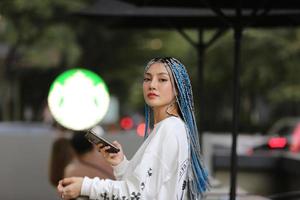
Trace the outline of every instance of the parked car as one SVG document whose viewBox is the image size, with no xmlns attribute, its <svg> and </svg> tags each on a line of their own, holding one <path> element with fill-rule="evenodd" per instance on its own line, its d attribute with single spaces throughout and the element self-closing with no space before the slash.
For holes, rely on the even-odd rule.
<svg viewBox="0 0 300 200">
<path fill-rule="evenodd" d="M 252 147 L 250 151 L 255 152 L 255 151 L 264 150 L 285 150 L 295 152 L 300 152 L 300 118 L 290 117 L 286 118 L 283 118 L 274 123 L 271 127 L 267 132 L 264 140 L 263 143 L 256 146 Z"/>
</svg>

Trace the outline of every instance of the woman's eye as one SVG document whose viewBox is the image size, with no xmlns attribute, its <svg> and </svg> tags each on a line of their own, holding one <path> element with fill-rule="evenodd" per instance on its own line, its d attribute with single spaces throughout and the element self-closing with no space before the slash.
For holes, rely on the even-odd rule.
<svg viewBox="0 0 300 200">
<path fill-rule="evenodd" d="M 167 79 L 158 79 L 162 82 L 168 81 L 167 80 Z"/>
<path fill-rule="evenodd" d="M 150 78 L 145 78 L 143 79 L 146 83 L 146 81 L 150 81 Z"/>
</svg>

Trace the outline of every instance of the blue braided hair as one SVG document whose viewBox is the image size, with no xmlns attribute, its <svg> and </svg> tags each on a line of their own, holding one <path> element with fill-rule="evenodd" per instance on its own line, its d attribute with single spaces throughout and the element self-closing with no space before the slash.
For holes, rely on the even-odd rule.
<svg viewBox="0 0 300 200">
<path fill-rule="evenodd" d="M 170 69 L 171 72 L 174 79 L 175 84 L 174 86 L 178 92 L 176 98 L 180 113 L 180 115 L 183 119 L 186 125 L 188 136 L 190 159 L 189 169 L 188 176 L 188 184 L 190 199 L 200 199 L 203 194 L 209 187 L 208 174 L 206 170 L 203 165 L 201 157 L 199 140 L 198 135 L 198 131 L 195 118 L 194 111 L 194 104 L 193 97 L 192 88 L 189 76 L 185 67 L 181 62 L 174 58 L 168 57 L 162 58 L 155 58 L 149 61 L 145 69 L 145 73 L 149 68 L 149 67 L 155 63 L 160 63 L 164 64 L 166 68 Z M 151 108 L 145 103 L 145 139 L 149 134 L 150 130 L 152 130 L 154 125 L 153 120 L 153 112 Z"/>
</svg>

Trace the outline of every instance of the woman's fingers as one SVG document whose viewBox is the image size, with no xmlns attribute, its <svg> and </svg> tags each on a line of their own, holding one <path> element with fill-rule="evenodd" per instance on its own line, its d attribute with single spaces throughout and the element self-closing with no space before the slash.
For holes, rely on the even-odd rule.
<svg viewBox="0 0 300 200">
<path fill-rule="evenodd" d="M 96 145 L 99 152 L 105 151 L 108 147 L 109 149 L 109 146 L 105 146 L 104 144 L 100 143 Z"/>
<path fill-rule="evenodd" d="M 71 199 L 75 197 L 74 192 L 72 189 L 73 189 L 73 185 L 68 185 L 70 186 L 65 187 L 63 193 L 64 199 Z"/>
<path fill-rule="evenodd" d="M 72 177 L 70 178 L 66 178 L 60 181 L 57 187 L 59 193 L 61 198 L 66 199 L 72 199 L 77 197 L 80 195 L 80 191 L 83 179 L 83 178 L 76 177 Z"/>
<path fill-rule="evenodd" d="M 123 160 L 124 156 L 122 149 L 122 148 L 121 144 L 116 141 L 114 141 L 111 143 L 121 150 L 117 153 L 110 153 L 107 151 L 111 148 L 110 146 L 106 146 L 102 144 L 98 144 L 96 145 L 98 149 L 98 150 L 102 155 L 107 162 L 114 166 L 117 165 Z"/>
<path fill-rule="evenodd" d="M 61 179 L 58 184 L 57 189 L 58 193 L 61 198 L 64 198 L 63 193 L 63 187 Z"/>
<path fill-rule="evenodd" d="M 104 144 L 102 143 L 100 143 L 96 145 L 98 149 L 100 149 L 104 147 Z"/>
<path fill-rule="evenodd" d="M 68 177 L 70 178 L 64 178 L 62 181 L 62 185 L 65 186 L 69 185 L 73 183 L 74 183 L 74 182 L 76 178 L 72 177 Z"/>
<path fill-rule="evenodd" d="M 63 187 L 62 182 L 61 180 L 60 180 L 57 186 L 57 188 L 58 192 L 62 192 Z"/>
<path fill-rule="evenodd" d="M 121 144 L 116 141 L 111 142 L 117 147 L 120 149 L 122 149 L 122 148 Z"/>
</svg>

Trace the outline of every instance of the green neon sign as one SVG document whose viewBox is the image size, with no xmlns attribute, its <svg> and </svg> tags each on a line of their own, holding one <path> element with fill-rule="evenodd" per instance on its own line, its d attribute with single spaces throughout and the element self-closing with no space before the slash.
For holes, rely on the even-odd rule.
<svg viewBox="0 0 300 200">
<path fill-rule="evenodd" d="M 48 104 L 51 112 L 56 121 L 65 127 L 74 130 L 84 130 L 92 127 L 101 121 L 108 109 L 109 103 L 109 93 L 105 83 L 100 76 L 89 70 L 77 68 L 66 71 L 57 77 L 50 87 L 48 98 Z"/>
</svg>

